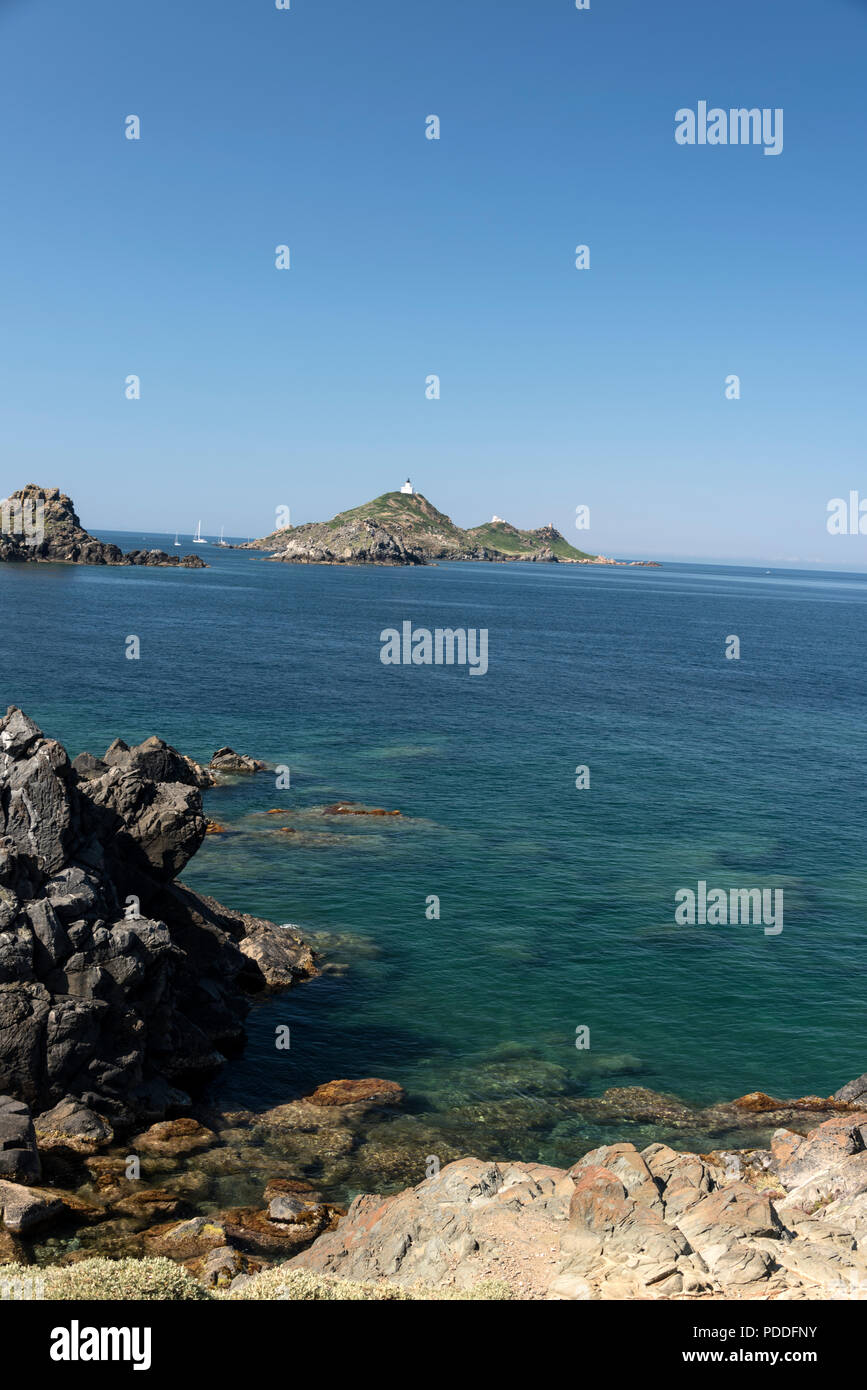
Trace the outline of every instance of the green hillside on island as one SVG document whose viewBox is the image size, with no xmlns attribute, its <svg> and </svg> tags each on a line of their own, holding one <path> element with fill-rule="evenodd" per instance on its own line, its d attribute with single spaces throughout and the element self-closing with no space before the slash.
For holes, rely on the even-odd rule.
<svg viewBox="0 0 867 1390">
<path fill-rule="evenodd" d="M 522 530 L 500 519 L 470 529 L 465 533 L 489 550 L 495 550 L 513 558 L 519 558 L 547 547 L 557 560 L 587 561 L 598 558 L 574 547 L 551 525 L 531 530 Z"/>
<path fill-rule="evenodd" d="M 523 531 L 498 518 L 472 529 L 463 530 L 419 492 L 397 490 L 386 493 L 362 505 L 340 512 L 330 521 L 285 527 L 249 544 L 252 548 L 273 551 L 272 559 L 297 563 L 362 563 L 418 565 L 443 560 L 465 560 L 495 562 L 532 561 L 555 563 L 597 563 L 602 559 L 571 546 L 553 526 Z"/>
</svg>

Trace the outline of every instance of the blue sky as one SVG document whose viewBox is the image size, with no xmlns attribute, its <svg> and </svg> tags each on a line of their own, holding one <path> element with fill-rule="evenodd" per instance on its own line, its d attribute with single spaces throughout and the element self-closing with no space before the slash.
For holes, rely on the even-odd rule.
<svg viewBox="0 0 867 1390">
<path fill-rule="evenodd" d="M 867 486 L 864 415 L 867 5 L 850 0 L 735 0 L 715 6 L 683 0 L 592 0 L 589 12 L 566 0 L 295 0 L 285 13 L 268 0 L 0 1 L 0 164 L 5 210 L 0 226 L 0 496 L 29 481 L 58 485 L 74 497 L 86 526 L 149 529 L 264 534 L 278 505 L 290 505 L 293 521 L 322 519 L 400 484 L 406 476 L 461 525 L 498 513 L 523 526 L 553 522 L 584 548 L 625 556 L 757 559 L 867 568 L 867 537 L 830 537 L 825 526 L 827 500 Z M 706 99 L 712 105 L 784 108 L 784 151 L 775 158 L 754 147 L 681 147 L 674 142 L 675 111 Z M 142 118 L 140 142 L 123 138 L 128 114 Z M 573 268 L 577 243 L 591 246 L 590 270 Z M 274 248 L 290 245 L 292 269 L 275 270 Z M 574 531 L 577 505 L 590 505 L 591 530 Z M 725 377 L 740 375 L 741 400 L 725 400 Z M 124 380 L 140 375 L 142 399 L 125 400 Z M 427 115 L 441 117 L 441 140 L 425 140 Z M 441 400 L 426 400 L 425 379 L 441 376 Z"/>
</svg>

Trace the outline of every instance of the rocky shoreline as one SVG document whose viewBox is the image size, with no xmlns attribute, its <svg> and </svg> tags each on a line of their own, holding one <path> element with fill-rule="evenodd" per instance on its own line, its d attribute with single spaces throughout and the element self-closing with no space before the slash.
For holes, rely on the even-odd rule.
<svg viewBox="0 0 867 1390">
<path fill-rule="evenodd" d="M 199 555 L 171 556 L 160 550 L 135 550 L 125 553 L 113 544 L 101 542 L 83 529 L 71 499 L 57 489 L 28 484 L 0 503 L 0 562 L 31 563 L 56 563 L 107 566 L 139 566 L 163 568 L 203 569 L 208 567 Z"/>
<path fill-rule="evenodd" d="M 503 1159 L 458 1158 L 437 1170 L 433 1155 L 420 1159 L 431 1175 L 392 1195 L 360 1194 L 345 1211 L 310 1175 L 379 1128 L 379 1156 L 388 1170 L 388 1132 L 406 1099 L 397 1084 L 376 1078 L 328 1083 L 305 1098 L 257 1115 L 239 1113 L 162 1120 L 118 1143 L 105 1116 L 70 1099 L 33 1118 L 24 1104 L 0 1097 L 0 1277 L 50 1275 L 58 1265 L 69 1270 L 69 1296 L 75 1296 L 75 1266 L 96 1256 L 119 1260 L 127 1272 L 140 1262 L 171 1261 L 201 1292 L 243 1297 L 480 1296 L 551 1300 L 624 1299 L 859 1299 L 867 1297 L 867 1075 L 829 1097 L 785 1102 L 754 1095 L 720 1108 L 741 1112 L 728 1118 L 754 1130 L 750 1145 L 698 1153 L 657 1142 L 641 1147 L 622 1139 L 579 1154 L 569 1168 Z M 244 1187 L 244 1170 L 261 1158 L 267 1135 L 271 1176 Z M 278 1292 L 303 1275 L 313 1280 L 317 1293 Z"/>
<path fill-rule="evenodd" d="M 117 739 L 102 757 L 82 753 L 74 760 L 14 706 L 0 721 L 0 1266 L 0 1290 L 12 1271 L 46 1272 L 74 1297 L 76 1265 L 90 1284 L 108 1276 L 92 1258 L 109 1256 L 137 1289 L 152 1266 L 167 1297 L 432 1297 L 756 1299 L 858 1298 L 867 1295 L 867 1074 L 828 1096 L 781 1100 L 759 1093 L 702 1109 L 638 1086 L 613 1086 L 598 1096 L 577 1093 L 564 1067 L 491 1061 L 472 1071 L 477 1100 L 438 1119 L 413 1104 L 396 1081 L 373 1077 L 330 1080 L 265 1112 L 215 1110 L 207 1101 L 206 1084 L 245 1044 L 244 1020 L 254 998 L 313 979 L 325 965 L 299 931 L 234 912 L 177 881 L 207 832 L 201 791 L 225 778 L 261 774 L 262 762 L 222 747 L 205 768 L 154 737 L 133 748 Z M 537 1153 L 545 1131 L 558 1134 L 563 1165 L 518 1160 L 522 1149 Z M 330 813 L 359 813 L 352 802 L 326 807 Z M 345 1190 L 365 1192 L 343 1208 Z M 576 1124 L 596 1142 L 573 1139 Z M 612 1070 L 635 1069 L 627 1057 Z"/>
</svg>

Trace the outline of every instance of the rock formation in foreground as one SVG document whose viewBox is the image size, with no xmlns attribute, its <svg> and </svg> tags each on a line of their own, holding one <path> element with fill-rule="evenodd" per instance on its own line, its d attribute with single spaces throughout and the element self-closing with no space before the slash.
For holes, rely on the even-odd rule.
<svg viewBox="0 0 867 1390">
<path fill-rule="evenodd" d="M 316 973 L 311 951 L 294 931 L 230 911 L 174 881 L 206 836 L 200 788 L 211 775 L 156 738 L 132 749 L 118 740 L 100 760 L 84 753 L 72 764 L 60 744 L 44 735 L 22 711 L 12 706 L 0 722 L 0 1092 L 41 1111 L 71 1098 L 92 1106 L 115 1124 L 156 1118 L 187 1106 L 190 1094 L 243 1045 L 247 993 L 288 985 Z M 5 1124 L 20 1124 L 10 1113 Z"/>
<path fill-rule="evenodd" d="M 70 498 L 55 488 L 45 488 L 30 483 L 0 503 L 0 561 L 17 562 L 57 562 L 90 565 L 207 568 L 199 555 L 192 554 L 181 557 L 171 556 L 160 550 L 134 550 L 125 554 L 115 545 L 99 541 L 83 529 Z"/>
<path fill-rule="evenodd" d="M 654 1143 L 640 1151 L 629 1142 L 605 1145 L 587 1153 L 567 1170 L 537 1164 L 460 1160 L 413 1188 L 391 1197 L 357 1196 L 343 1220 L 285 1266 L 358 1280 L 469 1288 L 491 1277 L 506 1281 L 515 1297 L 542 1299 L 645 1299 L 668 1298 L 784 1299 L 867 1299 L 867 1074 L 836 1093 L 837 1115 L 803 1134 L 782 1127 L 774 1133 L 770 1149 L 697 1155 Z"/>
</svg>

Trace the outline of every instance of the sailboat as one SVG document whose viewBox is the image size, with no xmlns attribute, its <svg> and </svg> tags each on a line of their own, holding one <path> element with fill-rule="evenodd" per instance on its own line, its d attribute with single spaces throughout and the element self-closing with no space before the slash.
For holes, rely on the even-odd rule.
<svg viewBox="0 0 867 1390">
<path fill-rule="evenodd" d="M 192 539 L 194 544 L 204 545 L 208 544 L 207 540 L 202 537 L 201 532 L 201 519 L 198 523 L 195 535 Z"/>
<path fill-rule="evenodd" d="M 173 543 L 175 547 L 180 547 L 181 543 L 179 540 L 179 535 L 176 531 L 176 535 L 174 543 Z"/>
<path fill-rule="evenodd" d="M 218 541 L 219 546 L 226 548 L 230 548 L 228 543 L 224 539 L 224 527 L 221 527 L 221 534 L 219 542 Z"/>
</svg>

